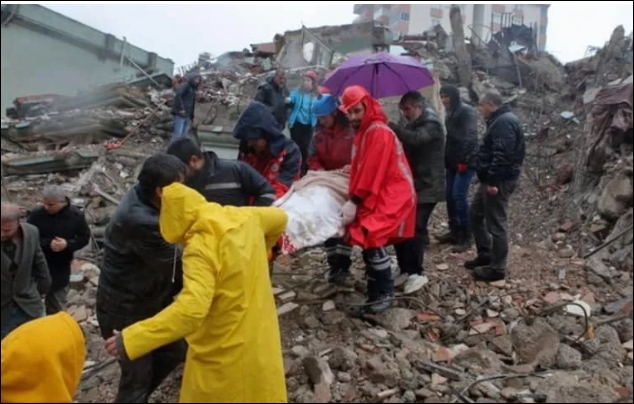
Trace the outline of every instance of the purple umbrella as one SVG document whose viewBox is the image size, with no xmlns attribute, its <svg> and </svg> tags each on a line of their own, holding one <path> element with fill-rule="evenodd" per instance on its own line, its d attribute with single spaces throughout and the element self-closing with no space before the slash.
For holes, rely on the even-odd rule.
<svg viewBox="0 0 634 404">
<path fill-rule="evenodd" d="M 364 86 L 375 98 L 379 98 L 402 95 L 409 91 L 416 91 L 422 88 L 432 85 L 434 81 L 432 73 L 427 68 L 414 58 L 406 56 L 397 56 L 384 52 L 374 54 L 352 57 L 340 65 L 326 80 L 323 84 L 334 94 L 340 96 L 347 87 L 354 85 Z"/>
</svg>

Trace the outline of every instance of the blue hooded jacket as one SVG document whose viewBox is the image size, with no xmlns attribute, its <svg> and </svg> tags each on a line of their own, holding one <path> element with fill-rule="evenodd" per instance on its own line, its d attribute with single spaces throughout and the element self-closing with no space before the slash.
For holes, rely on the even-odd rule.
<svg viewBox="0 0 634 404">
<path fill-rule="evenodd" d="M 263 138 L 267 141 L 270 153 L 273 158 L 277 158 L 285 151 L 287 151 L 279 170 L 278 181 L 286 186 L 290 187 L 300 171 L 301 165 L 301 154 L 297 145 L 283 134 L 275 118 L 266 105 L 257 101 L 252 101 L 242 113 L 235 125 L 233 132 L 233 137 L 240 140 L 240 154 L 251 154 L 246 144 L 248 140 Z M 260 173 L 262 174 L 266 177 L 265 173 Z"/>
</svg>

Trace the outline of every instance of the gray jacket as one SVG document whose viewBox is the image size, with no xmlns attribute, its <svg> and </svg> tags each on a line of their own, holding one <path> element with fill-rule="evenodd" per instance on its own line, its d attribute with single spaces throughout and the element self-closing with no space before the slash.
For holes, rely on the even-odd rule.
<svg viewBox="0 0 634 404">
<path fill-rule="evenodd" d="M 444 156 L 445 138 L 441 123 L 437 115 L 433 110 L 428 108 L 419 118 L 411 122 L 401 119 L 398 124 L 391 123 L 390 126 L 394 131 L 402 144 L 413 174 L 415 188 L 418 198 L 418 204 L 443 202 L 446 198 L 445 186 L 446 178 L 444 163 Z"/>
<path fill-rule="evenodd" d="M 14 303 L 22 309 L 30 316 L 34 318 L 40 317 L 43 311 L 42 296 L 48 292 L 51 284 L 51 280 L 45 257 L 40 246 L 38 229 L 34 226 L 26 223 L 21 223 L 22 241 L 16 261 L 17 267 L 15 272 L 11 272 L 12 261 L 3 251 L 1 257 L 1 322 L 3 326 L 8 319 Z"/>
</svg>

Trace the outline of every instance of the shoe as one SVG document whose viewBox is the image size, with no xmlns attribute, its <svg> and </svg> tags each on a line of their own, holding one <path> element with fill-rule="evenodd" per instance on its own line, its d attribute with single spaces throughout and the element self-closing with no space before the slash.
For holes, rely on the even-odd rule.
<svg viewBox="0 0 634 404">
<path fill-rule="evenodd" d="M 430 239 L 428 235 L 426 235 L 423 239 L 423 245 L 426 247 L 430 245 Z"/>
<path fill-rule="evenodd" d="M 437 241 L 441 244 L 455 244 L 457 240 L 457 232 L 453 229 L 448 232 L 442 235 L 438 236 L 435 237 Z"/>
<path fill-rule="evenodd" d="M 506 271 L 492 268 L 487 266 L 475 268 L 473 274 L 474 280 L 484 282 L 494 282 L 504 280 L 506 276 Z"/>
<path fill-rule="evenodd" d="M 409 295 L 413 294 L 419 291 L 426 285 L 429 283 L 429 279 L 424 275 L 413 274 L 409 276 L 405 284 L 404 289 L 404 294 Z"/>
<path fill-rule="evenodd" d="M 394 298 L 394 294 L 386 294 L 382 295 L 375 300 L 368 299 L 367 312 L 373 314 L 377 314 L 390 308 L 392 302 Z"/>
<path fill-rule="evenodd" d="M 473 270 L 480 267 L 485 267 L 489 265 L 491 261 L 489 257 L 478 256 L 475 259 L 467 261 L 464 263 L 464 267 L 469 270 Z"/>
<path fill-rule="evenodd" d="M 461 228 L 458 232 L 458 239 L 455 244 L 451 249 L 451 253 L 463 253 L 467 251 L 471 248 L 471 242 L 470 233 L 467 228 Z"/>
<path fill-rule="evenodd" d="M 348 269 L 335 268 L 330 269 L 330 270 L 327 275 L 327 279 L 328 283 L 342 285 L 340 284 L 344 284 L 347 279 L 350 275 L 350 273 Z"/>
</svg>

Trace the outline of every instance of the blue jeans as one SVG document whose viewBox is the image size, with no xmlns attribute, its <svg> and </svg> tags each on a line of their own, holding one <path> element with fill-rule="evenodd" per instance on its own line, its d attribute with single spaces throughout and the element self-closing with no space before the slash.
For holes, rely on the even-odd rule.
<svg viewBox="0 0 634 404">
<path fill-rule="evenodd" d="M 14 305 L 12 309 L 8 319 L 5 324 L 1 327 L 1 339 L 4 339 L 9 333 L 13 331 L 17 328 L 25 323 L 30 321 L 34 319 L 18 306 Z"/>
<path fill-rule="evenodd" d="M 187 136 L 189 129 L 191 125 L 191 119 L 187 117 L 184 117 L 176 115 L 173 122 L 174 128 L 172 139 L 172 141 L 176 140 L 182 137 Z"/>
<path fill-rule="evenodd" d="M 446 201 L 450 228 L 454 229 L 459 228 L 469 228 L 469 206 L 467 198 L 469 190 L 475 171 L 470 169 L 465 173 L 460 173 L 456 170 L 448 169 L 446 173 Z"/>
</svg>

